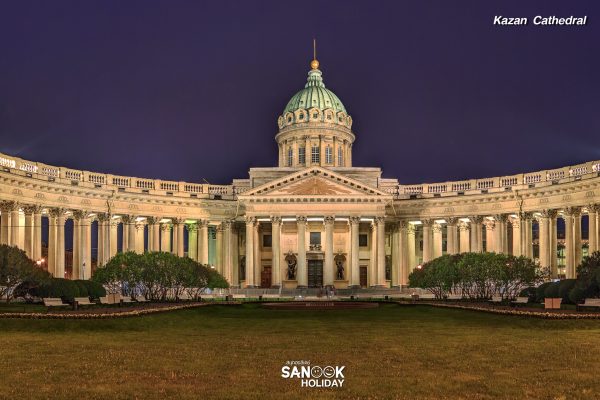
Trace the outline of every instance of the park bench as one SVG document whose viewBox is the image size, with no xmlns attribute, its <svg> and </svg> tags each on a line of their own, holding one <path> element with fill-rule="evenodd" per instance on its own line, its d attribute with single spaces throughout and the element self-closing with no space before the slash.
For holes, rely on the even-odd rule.
<svg viewBox="0 0 600 400">
<path fill-rule="evenodd" d="M 502 297 L 500 296 L 492 296 L 491 300 L 489 302 L 492 304 L 501 304 L 502 302 Z"/>
<path fill-rule="evenodd" d="M 233 299 L 246 299 L 247 297 L 246 295 L 242 294 L 233 294 Z"/>
<path fill-rule="evenodd" d="M 90 302 L 90 301 L 89 297 L 75 297 L 74 300 L 76 302 L 77 306 L 85 306 L 94 305 L 94 303 Z"/>
<path fill-rule="evenodd" d="M 123 303 L 134 303 L 135 301 L 129 296 L 121 296 L 120 298 L 120 302 Z"/>
<path fill-rule="evenodd" d="M 447 300 L 462 300 L 462 295 L 454 294 L 449 294 L 446 299 Z"/>
<path fill-rule="evenodd" d="M 61 307 L 68 306 L 68 304 L 63 303 L 63 302 L 61 298 L 43 298 L 43 302 L 45 306 L 49 309 L 53 307 Z"/>
<path fill-rule="evenodd" d="M 516 299 L 511 301 L 511 305 L 516 306 L 520 305 L 524 305 L 528 303 L 529 302 L 529 298 L 527 297 L 517 297 Z"/>
<path fill-rule="evenodd" d="M 600 308 L 600 299 L 596 298 L 588 298 L 586 299 L 585 299 L 584 303 L 576 305 L 576 309 L 579 310 L 581 308 Z"/>
<path fill-rule="evenodd" d="M 200 297 L 201 300 L 209 300 L 213 301 L 215 300 L 215 296 L 212 294 L 202 294 Z"/>
</svg>

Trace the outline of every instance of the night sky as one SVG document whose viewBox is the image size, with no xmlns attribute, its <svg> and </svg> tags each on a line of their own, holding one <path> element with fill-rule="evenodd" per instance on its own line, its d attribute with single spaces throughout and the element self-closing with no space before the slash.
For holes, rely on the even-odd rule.
<svg viewBox="0 0 600 400">
<path fill-rule="evenodd" d="M 384 177 L 395 177 L 405 184 L 504 175 L 551 168 L 600 159 L 600 4 L 596 1 L 312 1 L 42 1 L 0 1 L 0 152 L 54 165 L 122 175 L 227 184 L 234 178 L 245 178 L 250 167 L 277 165 L 276 121 L 290 97 L 304 85 L 312 54 L 312 39 L 315 35 L 325 84 L 339 96 L 355 121 L 354 166 L 381 166 Z M 494 15 L 532 18 L 536 15 L 588 16 L 587 27 L 493 26 Z"/>
</svg>

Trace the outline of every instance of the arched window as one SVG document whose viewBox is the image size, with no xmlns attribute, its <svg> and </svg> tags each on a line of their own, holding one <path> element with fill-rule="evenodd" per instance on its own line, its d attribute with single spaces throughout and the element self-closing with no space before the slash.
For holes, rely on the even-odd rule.
<svg viewBox="0 0 600 400">
<path fill-rule="evenodd" d="M 288 149 L 287 166 L 290 167 L 293 165 L 293 149 L 294 148 L 290 147 Z"/>
<path fill-rule="evenodd" d="M 344 166 L 343 152 L 343 148 L 342 147 L 338 147 L 338 166 Z"/>
<path fill-rule="evenodd" d="M 325 157 L 326 158 L 325 162 L 328 164 L 332 164 L 333 162 L 333 157 L 332 150 L 331 146 L 327 146 L 325 150 L 326 150 Z"/>
</svg>

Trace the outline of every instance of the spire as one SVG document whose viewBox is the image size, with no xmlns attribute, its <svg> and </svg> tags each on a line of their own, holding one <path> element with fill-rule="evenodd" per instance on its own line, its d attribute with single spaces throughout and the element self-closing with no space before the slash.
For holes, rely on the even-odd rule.
<svg viewBox="0 0 600 400">
<path fill-rule="evenodd" d="M 317 59 L 316 58 L 316 38 L 313 38 L 313 59 L 310 64 L 312 70 L 317 70 L 319 66 L 319 63 Z"/>
</svg>

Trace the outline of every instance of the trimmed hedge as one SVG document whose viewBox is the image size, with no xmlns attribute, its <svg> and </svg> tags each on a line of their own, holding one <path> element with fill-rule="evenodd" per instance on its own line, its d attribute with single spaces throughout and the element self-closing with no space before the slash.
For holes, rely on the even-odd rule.
<svg viewBox="0 0 600 400">
<path fill-rule="evenodd" d="M 556 282 L 552 282 L 545 288 L 544 293 L 544 298 L 556 298 L 560 297 L 559 294 L 559 287 L 560 281 Z"/>
<path fill-rule="evenodd" d="M 102 297 L 106 296 L 106 290 L 101 284 L 94 281 L 88 280 L 81 280 L 77 282 L 79 282 L 84 285 L 87 291 L 87 296 L 93 299 L 98 299 Z"/>
<path fill-rule="evenodd" d="M 528 297 L 528 302 L 532 303 L 536 301 L 536 287 L 532 286 L 524 289 L 519 293 L 519 297 Z"/>
<path fill-rule="evenodd" d="M 562 303 L 567 304 L 572 304 L 572 302 L 569 295 L 571 291 L 575 286 L 577 281 L 576 279 L 564 279 L 559 282 L 559 285 L 558 296 L 562 298 Z"/>
<path fill-rule="evenodd" d="M 540 303 L 543 302 L 546 296 L 545 297 L 545 292 L 546 288 L 552 284 L 554 282 L 545 282 L 536 288 L 536 302 Z"/>
</svg>

